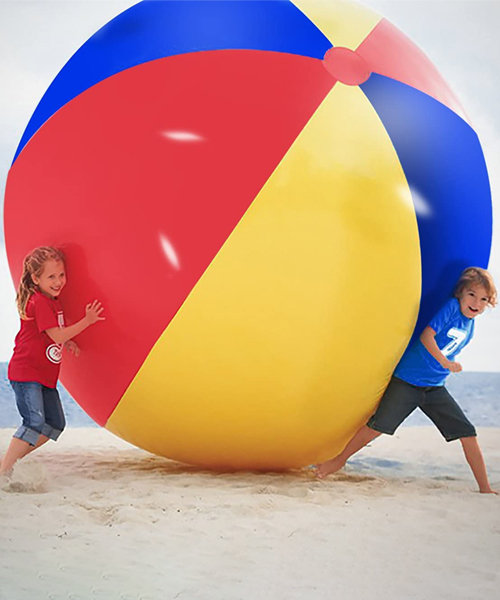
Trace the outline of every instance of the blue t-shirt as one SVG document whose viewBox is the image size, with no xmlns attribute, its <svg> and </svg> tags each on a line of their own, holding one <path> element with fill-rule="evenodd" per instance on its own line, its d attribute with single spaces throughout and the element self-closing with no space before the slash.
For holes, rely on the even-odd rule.
<svg viewBox="0 0 500 600">
<path fill-rule="evenodd" d="M 454 298 L 445 304 L 428 324 L 436 333 L 435 340 L 439 349 L 449 360 L 453 360 L 457 355 L 472 339 L 474 331 L 474 319 L 469 319 L 462 314 L 458 299 Z M 419 339 L 403 356 L 395 370 L 394 375 L 399 378 L 411 384 L 418 386 L 438 386 L 443 385 L 450 371 L 441 366 L 439 362 L 427 351 Z"/>
</svg>

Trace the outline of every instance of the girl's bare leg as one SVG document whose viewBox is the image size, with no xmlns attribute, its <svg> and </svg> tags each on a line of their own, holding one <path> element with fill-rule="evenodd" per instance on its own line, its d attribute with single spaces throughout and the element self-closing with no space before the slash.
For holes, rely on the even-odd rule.
<svg viewBox="0 0 500 600">
<path fill-rule="evenodd" d="M 48 441 L 49 441 L 49 438 L 41 434 L 40 435 L 39 439 L 35 446 L 30 446 L 30 448 L 28 451 L 28 453 L 30 453 L 37 449 Z"/>
<path fill-rule="evenodd" d="M 360 429 L 350 441 L 342 452 L 335 457 L 323 463 L 317 464 L 317 476 L 322 479 L 328 475 L 336 472 L 342 468 L 350 457 L 364 447 L 371 441 L 381 435 L 381 434 L 365 425 Z"/>
<path fill-rule="evenodd" d="M 476 437 L 467 437 L 460 439 L 466 459 L 470 467 L 479 487 L 479 491 L 482 493 L 487 493 L 498 494 L 498 492 L 492 489 L 489 482 L 483 456 Z"/>
<path fill-rule="evenodd" d="M 13 437 L 7 450 L 2 460 L 0 468 L 0 474 L 8 473 L 13 467 L 16 462 L 48 441 L 49 438 L 41 434 L 36 445 L 32 446 L 23 440 Z"/>
</svg>

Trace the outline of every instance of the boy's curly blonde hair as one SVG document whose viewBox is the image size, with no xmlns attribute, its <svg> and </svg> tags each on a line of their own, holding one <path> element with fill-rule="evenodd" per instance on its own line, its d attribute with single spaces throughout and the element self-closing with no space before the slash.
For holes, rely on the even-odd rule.
<svg viewBox="0 0 500 600">
<path fill-rule="evenodd" d="M 463 271 L 455 287 L 454 292 L 455 297 L 460 297 L 463 291 L 480 285 L 484 287 L 488 295 L 488 304 L 492 307 L 496 306 L 497 302 L 497 291 L 492 277 L 490 273 L 484 269 L 477 267 L 469 267 Z"/>
<path fill-rule="evenodd" d="M 16 300 L 18 311 L 21 319 L 26 319 L 26 307 L 30 297 L 38 289 L 32 278 L 32 275 L 39 277 L 43 273 L 44 265 L 47 261 L 52 260 L 65 262 L 64 253 L 59 249 L 50 246 L 34 248 L 24 259 L 23 264 L 23 269 L 19 286 L 17 293 Z"/>
</svg>

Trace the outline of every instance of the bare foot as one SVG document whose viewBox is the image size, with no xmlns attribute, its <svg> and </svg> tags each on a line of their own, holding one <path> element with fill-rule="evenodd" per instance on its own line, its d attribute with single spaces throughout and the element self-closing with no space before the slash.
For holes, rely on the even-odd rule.
<svg viewBox="0 0 500 600">
<path fill-rule="evenodd" d="M 318 464 L 316 468 L 316 476 L 320 479 L 322 479 L 329 475 L 338 471 L 345 465 L 345 461 L 341 459 L 338 456 L 323 463 Z"/>
<path fill-rule="evenodd" d="M 479 489 L 480 493 L 485 494 L 490 494 L 499 495 L 499 492 L 490 488 L 487 488 L 483 489 Z"/>
<path fill-rule="evenodd" d="M 9 469 L 11 470 L 4 471 L 0 471 L 0 484 L 2 484 L 10 480 L 11 477 L 13 472 L 13 469 Z"/>
</svg>

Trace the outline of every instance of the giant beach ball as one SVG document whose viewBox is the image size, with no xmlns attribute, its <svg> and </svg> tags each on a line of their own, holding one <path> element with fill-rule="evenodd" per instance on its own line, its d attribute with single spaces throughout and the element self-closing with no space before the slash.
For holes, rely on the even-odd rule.
<svg viewBox="0 0 500 600">
<path fill-rule="evenodd" d="M 71 57 L 45 93 L 26 128 L 8 176 L 5 205 L 6 246 L 14 283 L 18 283 L 23 256 L 35 246 L 51 244 L 66 249 L 68 284 L 61 297 L 69 323 L 82 318 L 84 305 L 97 297 L 105 306 L 107 319 L 80 334 L 81 356 L 63 360 L 62 382 L 94 421 L 135 445 L 171 459 L 220 469 L 281 469 L 299 467 L 337 454 L 372 413 L 401 355 L 449 295 L 463 267 L 488 265 L 492 222 L 488 176 L 479 140 L 458 101 L 429 59 L 393 25 L 365 7 L 344 1 L 222 1 L 140 2 L 104 26 Z"/>
</svg>

